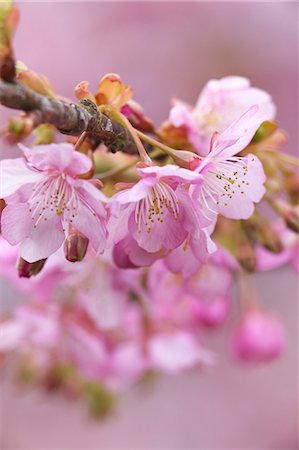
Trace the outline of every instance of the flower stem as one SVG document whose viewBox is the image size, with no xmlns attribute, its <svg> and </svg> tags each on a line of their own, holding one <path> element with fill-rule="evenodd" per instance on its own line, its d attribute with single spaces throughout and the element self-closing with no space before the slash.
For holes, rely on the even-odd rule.
<svg viewBox="0 0 299 450">
<path fill-rule="evenodd" d="M 114 108 L 110 105 L 102 105 L 104 106 L 98 108 L 104 113 L 106 112 L 109 116 L 111 116 L 117 121 L 127 128 L 131 134 L 132 137 L 139 153 L 140 159 L 146 164 L 151 166 L 152 162 L 145 149 L 141 141 L 137 131 L 123 114 L 115 108 Z"/>
<path fill-rule="evenodd" d="M 262 151 L 258 152 L 262 154 L 266 151 L 273 153 L 276 157 L 276 158 L 280 160 L 288 163 L 299 167 L 299 159 L 290 155 L 284 154 L 286 153 L 281 153 L 276 150 L 272 149 L 268 148 L 270 149 L 263 149 Z"/>
<path fill-rule="evenodd" d="M 97 174 L 96 173 L 96 178 L 102 180 L 114 176 L 118 175 L 136 165 L 137 161 L 138 160 L 135 160 L 131 162 L 130 163 L 118 168 L 112 169 L 103 173 Z"/>
<path fill-rule="evenodd" d="M 137 135 L 144 141 L 160 149 L 164 152 L 170 156 L 173 156 L 174 149 L 168 146 L 145 134 L 140 131 L 136 130 Z"/>
<path fill-rule="evenodd" d="M 81 145 L 84 141 L 87 136 L 87 131 L 84 131 L 79 137 L 75 144 L 75 147 L 74 145 L 75 150 L 79 150 L 79 149 Z"/>
<path fill-rule="evenodd" d="M 121 173 L 126 171 L 132 167 L 134 167 L 138 161 L 137 159 L 133 159 L 135 160 L 121 167 L 117 168 L 101 173 L 95 175 L 96 178 L 101 180 L 115 176 L 121 174 Z M 160 154 L 159 150 L 154 150 L 150 152 L 150 157 L 153 158 L 160 155 Z"/>
</svg>

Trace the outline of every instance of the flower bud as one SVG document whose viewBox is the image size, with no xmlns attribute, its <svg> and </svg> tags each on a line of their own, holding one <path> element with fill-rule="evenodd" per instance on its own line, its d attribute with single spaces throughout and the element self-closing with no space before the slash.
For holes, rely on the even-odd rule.
<svg viewBox="0 0 299 450">
<path fill-rule="evenodd" d="M 20 277 L 29 278 L 40 273 L 44 266 L 47 259 L 43 259 L 30 263 L 25 260 L 21 257 L 20 256 L 17 262 L 17 268 L 19 276 Z"/>
<path fill-rule="evenodd" d="M 186 168 L 190 170 L 194 170 L 198 167 L 202 160 L 202 158 L 193 152 L 184 150 L 172 150 L 171 155 L 171 156 L 175 162 L 177 164 L 182 167 Z"/>
<path fill-rule="evenodd" d="M 299 203 L 299 178 L 297 174 L 293 172 L 289 171 L 290 172 L 286 174 L 285 181 L 285 188 L 289 196 L 291 203 L 295 205 Z"/>
<path fill-rule="evenodd" d="M 111 105 L 114 107 L 119 109 L 127 103 L 132 97 L 133 92 L 131 87 L 123 83 L 118 75 L 113 73 L 108 73 L 100 80 L 97 93 L 95 97 L 97 105 Z"/>
<path fill-rule="evenodd" d="M 243 269 L 248 272 L 251 273 L 255 271 L 256 263 L 256 257 L 254 249 L 249 240 L 245 237 L 238 242 L 236 252 L 236 258 Z"/>
<path fill-rule="evenodd" d="M 243 222 L 244 229 L 249 237 L 252 238 L 268 250 L 273 253 L 281 253 L 283 249 L 283 243 L 277 231 L 274 230 L 269 221 L 261 216 L 255 212 L 248 221 Z"/>
<path fill-rule="evenodd" d="M 36 127 L 34 131 L 35 139 L 33 145 L 49 144 L 55 141 L 55 134 L 56 130 L 55 127 L 49 124 L 42 124 L 37 127 Z"/>
<path fill-rule="evenodd" d="M 1 215 L 3 210 L 6 206 L 6 204 L 4 200 L 2 199 L 0 199 L 0 217 L 1 219 Z"/>
<path fill-rule="evenodd" d="M 23 140 L 32 132 L 34 124 L 33 120 L 29 113 L 24 113 L 19 116 L 12 117 L 8 123 L 7 127 L 0 133 L 3 134 L 6 140 L 9 144 L 13 144 Z"/>
<path fill-rule="evenodd" d="M 275 211 L 283 218 L 288 228 L 296 233 L 299 233 L 299 205 L 293 206 L 280 199 L 275 199 L 270 202 Z"/>
<path fill-rule="evenodd" d="M 85 236 L 78 232 L 74 232 L 70 233 L 66 239 L 64 243 L 64 249 L 65 257 L 68 261 L 73 262 L 77 262 L 82 261 L 86 254 L 88 246 L 89 240 Z"/>
<path fill-rule="evenodd" d="M 278 126 L 276 122 L 270 121 L 264 121 L 260 126 L 253 137 L 252 142 L 256 143 L 259 142 L 263 141 L 268 138 L 277 130 Z"/>
<path fill-rule="evenodd" d="M 90 99 L 93 103 L 97 103 L 96 102 L 94 95 L 89 91 L 89 82 L 87 81 L 81 81 L 75 88 L 75 92 L 74 90 L 76 97 L 80 100 L 86 98 Z"/>
<path fill-rule="evenodd" d="M 125 115 L 133 126 L 137 129 L 145 133 L 154 133 L 154 126 L 152 122 L 149 118 L 145 116 L 143 109 L 138 103 L 131 99 L 121 108 L 121 112 Z"/>
<path fill-rule="evenodd" d="M 94 417 L 104 418 L 113 412 L 115 407 L 115 402 L 116 400 L 114 395 L 102 385 L 99 383 L 89 381 L 84 383 L 83 383 L 81 392 L 83 397 L 86 402 L 90 412 Z"/>
<path fill-rule="evenodd" d="M 230 307 L 230 303 L 228 298 L 222 297 L 218 297 L 209 302 L 197 302 L 195 313 L 197 318 L 202 325 L 208 328 L 213 328 L 221 325 L 226 319 L 228 315 Z"/>
<path fill-rule="evenodd" d="M 33 90 L 41 94 L 53 98 L 57 97 L 54 90 L 49 81 L 44 75 L 35 73 L 35 72 L 27 68 L 21 61 L 17 61 L 16 67 L 17 73 L 17 79 L 20 83 Z"/>
<path fill-rule="evenodd" d="M 285 339 L 284 330 L 280 321 L 273 315 L 256 309 L 248 310 L 233 334 L 232 341 L 233 352 L 238 359 L 249 362 L 268 362 L 280 356 L 285 347 Z"/>
</svg>

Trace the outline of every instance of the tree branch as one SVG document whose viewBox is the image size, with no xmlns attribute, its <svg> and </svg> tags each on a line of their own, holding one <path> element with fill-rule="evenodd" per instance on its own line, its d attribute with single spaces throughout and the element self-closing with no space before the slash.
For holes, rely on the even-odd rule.
<svg viewBox="0 0 299 450">
<path fill-rule="evenodd" d="M 102 141 L 112 153 L 122 151 L 129 154 L 136 154 L 137 150 L 134 142 L 128 130 L 117 122 L 100 112 L 95 104 L 91 101 L 87 99 L 80 100 L 77 104 L 68 102 L 54 98 L 44 96 L 18 82 L 8 82 L 0 80 L 0 103 L 9 108 L 20 110 L 30 113 L 30 116 L 33 120 L 35 126 L 44 123 L 53 124 L 60 133 L 77 136 L 86 131 L 92 140 L 98 144 Z"/>
</svg>

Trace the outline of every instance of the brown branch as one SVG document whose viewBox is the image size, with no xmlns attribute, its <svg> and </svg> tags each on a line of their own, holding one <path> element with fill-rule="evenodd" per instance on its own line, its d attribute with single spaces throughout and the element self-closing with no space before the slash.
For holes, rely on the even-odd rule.
<svg viewBox="0 0 299 450">
<path fill-rule="evenodd" d="M 53 124 L 61 133 L 76 136 L 86 131 L 92 140 L 98 144 L 102 141 L 111 152 L 121 151 L 131 154 L 136 154 L 137 150 L 134 142 L 128 130 L 118 123 L 99 111 L 97 107 L 92 101 L 85 99 L 76 104 L 57 99 L 44 96 L 23 85 L 18 82 L 8 82 L 0 80 L 0 103 L 9 108 L 20 110 L 30 113 L 30 116 L 33 120 L 35 126 L 44 123 Z"/>
</svg>

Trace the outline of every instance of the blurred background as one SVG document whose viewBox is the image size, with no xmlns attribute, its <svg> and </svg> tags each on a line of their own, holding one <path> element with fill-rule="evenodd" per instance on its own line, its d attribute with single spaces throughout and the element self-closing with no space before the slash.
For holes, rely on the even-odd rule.
<svg viewBox="0 0 299 450">
<path fill-rule="evenodd" d="M 58 93 L 73 99 L 73 89 L 78 82 L 88 79 L 92 91 L 96 91 L 98 81 L 107 72 L 117 72 L 124 82 L 133 86 L 136 100 L 142 104 L 147 115 L 153 119 L 156 125 L 167 118 L 172 96 L 194 104 L 201 89 L 210 78 L 220 78 L 227 75 L 241 75 L 251 79 L 252 84 L 269 92 L 277 105 L 279 125 L 289 134 L 288 152 L 297 154 L 298 96 L 298 4 L 290 2 L 237 2 L 67 2 L 23 2 L 19 4 L 21 18 L 15 41 L 15 56 L 35 71 L 46 75 Z M 163 377 L 147 388 L 134 388 L 121 399 L 119 408 L 114 416 L 101 423 L 91 421 L 80 404 L 37 392 L 26 392 L 4 381 L 1 390 L 1 449 L 113 449 L 244 449 L 270 449 L 297 450 L 298 406 L 298 306 L 297 302 L 298 284 L 294 272 L 285 268 L 275 272 L 256 275 L 255 281 L 263 303 L 280 314 L 287 331 L 289 348 L 280 360 L 268 366 L 251 368 L 237 366 L 231 361 L 227 344 L 228 334 L 226 329 L 211 336 L 209 344 L 219 355 L 218 368 L 193 372 L 173 378 Z M 3 146 L 0 150 L 0 157 L 7 156 L 11 151 Z M 1 108 L 1 125 L 5 120 L 6 112 Z"/>
</svg>

